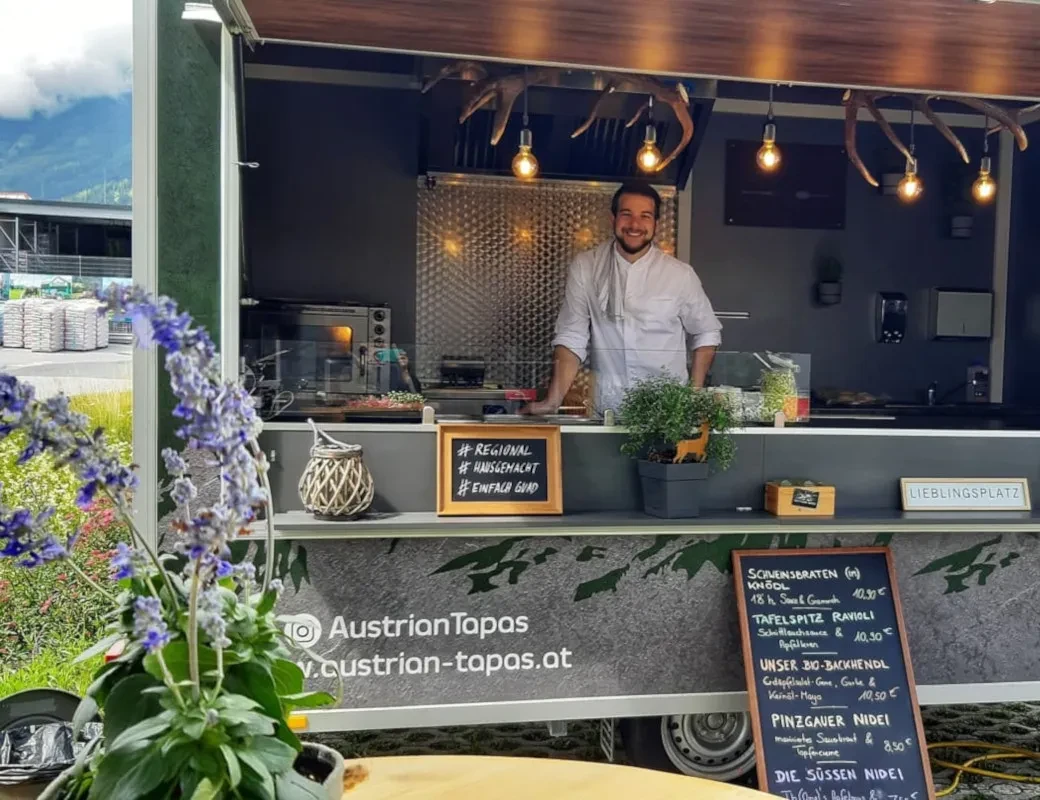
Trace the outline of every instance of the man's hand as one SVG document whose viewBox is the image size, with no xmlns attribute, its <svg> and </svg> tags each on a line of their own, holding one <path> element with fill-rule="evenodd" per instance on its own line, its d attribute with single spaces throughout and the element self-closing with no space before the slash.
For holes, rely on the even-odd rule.
<svg viewBox="0 0 1040 800">
<path fill-rule="evenodd" d="M 559 404 L 550 399 L 538 401 L 532 402 L 523 406 L 518 412 L 523 415 L 544 416 L 556 413 L 559 408 Z"/>
</svg>

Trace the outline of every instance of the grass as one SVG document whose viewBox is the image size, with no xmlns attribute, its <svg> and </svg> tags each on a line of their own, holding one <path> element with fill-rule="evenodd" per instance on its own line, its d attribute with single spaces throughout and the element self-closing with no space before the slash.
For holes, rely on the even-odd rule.
<svg viewBox="0 0 1040 800">
<path fill-rule="evenodd" d="M 59 688 L 82 695 L 98 665 L 98 660 L 74 665 L 73 659 L 97 640 L 104 628 L 107 603 L 98 603 L 95 593 L 61 562 L 27 571 L 5 559 L 0 562 L 0 698 L 30 688 Z M 74 506 L 79 480 L 66 468 L 56 468 L 50 457 L 39 457 L 20 467 L 15 462 L 23 446 L 21 437 L 13 436 L 0 442 L 0 497 L 7 506 L 29 508 L 37 512 L 51 505 L 57 508 L 49 529 L 63 541 L 75 531 L 80 535 L 72 554 L 77 565 L 99 583 L 107 580 L 109 554 L 118 541 L 129 541 L 129 533 L 103 503 L 87 513 Z M 132 394 L 128 391 L 84 395 L 71 398 L 71 407 L 89 417 L 92 428 L 104 427 L 107 440 L 118 449 L 125 464 L 131 459 Z"/>
<path fill-rule="evenodd" d="M 101 656 L 79 664 L 72 663 L 75 658 L 95 642 L 85 639 L 67 641 L 41 651 L 38 655 L 20 669 L 4 673 L 0 671 L 0 698 L 31 688 L 51 688 L 67 690 L 82 697 L 91 682 L 93 673 L 101 663 Z"/>
<path fill-rule="evenodd" d="M 75 396 L 70 399 L 71 410 L 84 414 L 90 419 L 93 426 L 104 428 L 109 441 L 129 444 L 132 440 L 132 391 L 122 391 L 120 392 L 102 392 Z"/>
</svg>

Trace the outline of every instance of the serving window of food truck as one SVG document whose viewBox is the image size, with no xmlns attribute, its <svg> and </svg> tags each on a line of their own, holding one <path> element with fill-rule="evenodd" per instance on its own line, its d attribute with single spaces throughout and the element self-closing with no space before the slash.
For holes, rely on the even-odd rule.
<svg viewBox="0 0 1040 800">
<path fill-rule="evenodd" d="M 691 774 L 734 780 L 755 766 L 730 561 L 734 550 L 889 545 L 922 704 L 1040 699 L 1040 656 L 1033 640 L 1040 522 L 1028 496 L 1040 474 L 1040 368 L 1036 364 L 1040 158 L 1029 140 L 1040 114 L 1040 8 L 1025 3 L 916 0 L 867 4 L 644 3 L 636 16 L 616 2 L 236 0 L 186 8 L 181 26 L 220 41 L 220 334 L 226 372 L 250 385 L 266 424 L 261 443 L 271 461 L 279 568 L 291 586 L 281 602 L 296 636 L 323 659 L 300 662 L 315 689 L 346 679 L 343 707 L 307 714 L 309 731 L 620 717 L 632 759 Z"/>
</svg>

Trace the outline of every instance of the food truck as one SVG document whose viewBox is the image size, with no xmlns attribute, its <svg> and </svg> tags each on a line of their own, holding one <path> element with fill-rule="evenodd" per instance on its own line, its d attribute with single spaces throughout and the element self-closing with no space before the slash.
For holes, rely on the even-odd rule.
<svg viewBox="0 0 1040 800">
<path fill-rule="evenodd" d="M 735 550 L 880 545 L 892 548 L 920 704 L 1040 700 L 1040 657 L 1035 622 L 1040 606 L 1040 521 L 1027 494 L 1040 477 L 1038 330 L 1040 149 L 1029 141 L 1040 113 L 1040 8 L 1028 3 L 930 0 L 835 3 L 620 3 L 613 0 L 339 0 L 137 3 L 135 91 L 134 280 L 176 298 L 219 335 L 225 373 L 250 385 L 265 421 L 261 444 L 272 464 L 276 566 L 288 588 L 281 602 L 286 624 L 311 653 L 300 662 L 313 688 L 344 684 L 342 707 L 308 712 L 299 724 L 307 732 L 595 718 L 615 721 L 635 763 L 732 781 L 755 765 L 730 558 Z M 549 388 L 557 323 L 574 257 L 615 236 L 610 205 L 619 185 L 634 178 L 653 184 L 660 198 L 654 246 L 693 268 L 723 328 L 707 387 L 733 401 L 733 463 L 704 480 L 696 516 L 647 514 L 645 491 L 617 408 L 596 405 L 597 369 L 586 360 L 555 414 L 520 413 Z M 475 502 L 458 455 L 466 446 L 491 458 L 540 456 L 528 498 L 494 486 Z M 138 461 L 158 479 L 155 356 L 142 352 L 134 363 Z M 778 513 L 766 485 L 828 493 L 834 513 Z M 315 461 L 338 447 L 353 467 L 332 481 L 314 478 Z M 330 511 L 315 510 L 314 492 L 327 491 Z M 667 317 L 676 298 L 652 298 Z"/>
</svg>

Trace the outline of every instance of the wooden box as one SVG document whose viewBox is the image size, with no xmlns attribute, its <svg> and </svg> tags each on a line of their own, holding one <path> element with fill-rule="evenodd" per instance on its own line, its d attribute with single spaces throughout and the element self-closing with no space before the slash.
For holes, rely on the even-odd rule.
<svg viewBox="0 0 1040 800">
<path fill-rule="evenodd" d="M 833 486 L 795 484 L 784 486 L 778 481 L 766 483 L 765 500 L 766 511 L 774 515 L 783 517 L 796 516 L 833 516 L 835 512 L 836 491 Z"/>
</svg>

